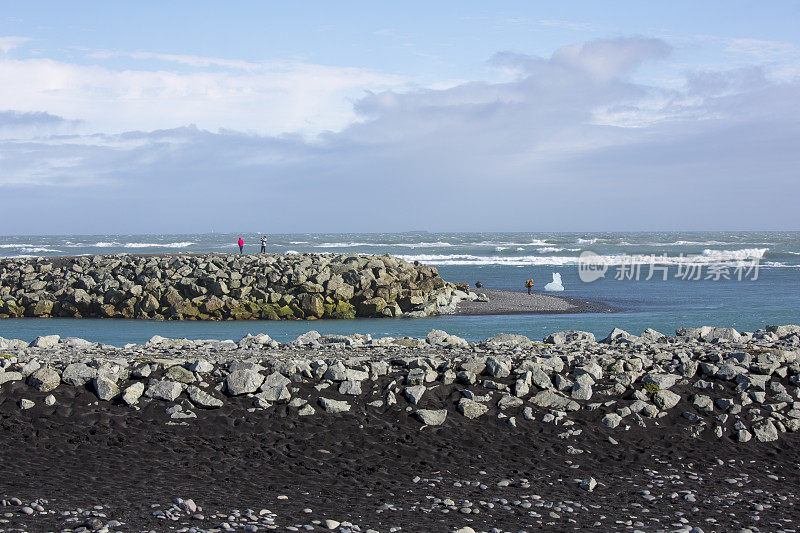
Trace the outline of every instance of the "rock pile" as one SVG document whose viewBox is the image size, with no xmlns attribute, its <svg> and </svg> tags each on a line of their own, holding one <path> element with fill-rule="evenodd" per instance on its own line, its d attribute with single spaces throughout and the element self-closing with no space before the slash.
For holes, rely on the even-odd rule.
<svg viewBox="0 0 800 533">
<path fill-rule="evenodd" d="M 138 256 L 122 255 L 0 260 L 0 317 L 90 317 L 195 320 L 300 319 L 409 316 L 419 317 L 453 312 L 459 301 L 479 298 L 465 285 L 458 287 L 443 280 L 435 268 L 415 262 L 411 263 L 389 256 L 310 254 L 240 256 L 223 254 Z"/>
<path fill-rule="evenodd" d="M 740 333 L 730 328 L 682 328 L 669 337 L 648 329 L 639 337 L 617 329 L 598 343 L 590 333 L 573 331 L 550 334 L 542 344 L 521 335 L 502 335 L 476 343 L 433 329 L 425 339 L 372 338 L 368 335 L 321 335 L 313 330 L 282 346 L 264 334 L 233 341 L 196 341 L 155 337 L 146 344 L 120 348 L 46 335 L 28 343 L 0 338 L 0 384 L 24 381 L 31 388 L 46 394 L 64 385 L 91 387 L 99 399 L 137 408 L 142 402 L 163 401 L 174 423 L 190 423 L 199 410 L 220 408 L 234 398 L 246 398 L 252 410 L 269 409 L 281 403 L 298 416 L 347 413 L 355 409 L 395 409 L 429 426 L 451 423 L 452 417 L 479 418 L 493 415 L 512 426 L 533 421 L 563 427 L 562 438 L 579 435 L 588 421 L 607 432 L 677 423 L 691 437 L 705 436 L 742 442 L 779 440 L 781 433 L 800 431 L 800 326 L 771 326 L 753 333 Z M 33 408 L 31 398 L 18 399 L 21 409 Z"/>
</svg>

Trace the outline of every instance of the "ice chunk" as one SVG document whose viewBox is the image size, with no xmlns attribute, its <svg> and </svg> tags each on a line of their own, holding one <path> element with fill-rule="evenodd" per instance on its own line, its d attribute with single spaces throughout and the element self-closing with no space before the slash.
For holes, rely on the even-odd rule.
<svg viewBox="0 0 800 533">
<path fill-rule="evenodd" d="M 560 273 L 553 273 L 553 281 L 545 285 L 544 288 L 545 291 L 564 291 L 564 286 L 563 286 Z"/>
</svg>

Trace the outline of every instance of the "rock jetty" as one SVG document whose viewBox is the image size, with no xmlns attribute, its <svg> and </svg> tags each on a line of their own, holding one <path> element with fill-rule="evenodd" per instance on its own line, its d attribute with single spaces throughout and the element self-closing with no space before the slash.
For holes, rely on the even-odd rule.
<svg viewBox="0 0 800 533">
<path fill-rule="evenodd" d="M 369 317 L 421 317 L 454 312 L 458 302 L 480 298 L 465 285 L 445 282 L 434 267 L 409 262 L 390 256 L 315 254 L 266 255 L 190 254 L 149 256 L 121 254 L 117 255 L 0 260 L 0 318 L 29 317 L 86 317 L 185 320 L 268 320 Z"/>
</svg>

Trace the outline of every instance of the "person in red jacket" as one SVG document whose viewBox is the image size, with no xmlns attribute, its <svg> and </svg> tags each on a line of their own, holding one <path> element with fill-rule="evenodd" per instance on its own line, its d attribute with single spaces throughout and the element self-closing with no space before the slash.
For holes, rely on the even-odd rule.
<svg viewBox="0 0 800 533">
<path fill-rule="evenodd" d="M 240 237 L 238 240 L 238 245 L 240 249 L 240 254 L 244 253 L 243 252 L 243 247 L 244 243 L 243 238 Z"/>
</svg>

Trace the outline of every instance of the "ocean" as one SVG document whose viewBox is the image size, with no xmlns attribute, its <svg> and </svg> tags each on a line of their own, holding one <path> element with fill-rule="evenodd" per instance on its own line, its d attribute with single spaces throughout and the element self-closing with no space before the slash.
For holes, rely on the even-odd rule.
<svg viewBox="0 0 800 533">
<path fill-rule="evenodd" d="M 602 302 L 615 308 L 616 312 L 565 315 L 445 316 L 420 319 L 321 320 L 310 322 L 168 322 L 86 319 L 0 319 L 0 337 L 31 340 L 38 335 L 55 333 L 120 346 L 130 342 L 142 343 L 156 334 L 168 337 L 237 339 L 248 333 L 266 333 L 282 343 L 314 328 L 321 333 L 368 333 L 374 336 L 425 336 L 430 329 L 442 329 L 475 342 L 502 333 L 520 333 L 537 340 L 554 331 L 573 329 L 589 331 L 602 338 L 615 326 L 636 334 L 649 327 L 670 335 L 679 326 L 729 326 L 747 332 L 772 324 L 800 323 L 800 232 L 570 233 L 439 233 L 415 232 L 386 234 L 268 234 L 268 253 L 351 253 L 388 254 L 436 266 L 444 280 L 482 283 L 485 288 L 525 291 L 525 279 L 534 279 L 534 290 L 539 291 L 559 273 L 565 290 L 554 294 Z M 18 236 L 0 237 L 0 257 L 32 257 L 87 254 L 211 252 L 238 253 L 237 234 L 198 234 L 194 235 L 116 235 Z M 261 234 L 243 234 L 246 254 L 259 252 Z"/>
</svg>

